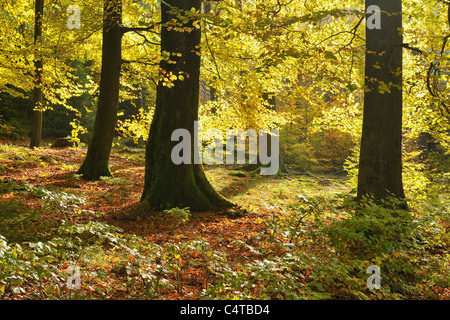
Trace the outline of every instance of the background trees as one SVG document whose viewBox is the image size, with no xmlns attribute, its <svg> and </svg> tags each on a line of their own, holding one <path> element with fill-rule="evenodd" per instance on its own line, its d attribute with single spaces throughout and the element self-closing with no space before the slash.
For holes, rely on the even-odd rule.
<svg viewBox="0 0 450 320">
<path fill-rule="evenodd" d="M 41 124 L 39 117 L 42 117 L 43 129 L 48 128 L 48 121 L 45 116 L 46 112 L 55 109 L 62 114 L 70 113 L 72 117 L 75 112 L 79 112 L 84 106 L 68 102 L 70 98 L 89 94 L 93 85 L 91 75 L 86 69 L 82 73 L 79 67 L 74 61 L 87 65 L 86 60 L 85 49 L 94 49 L 92 35 L 96 27 L 95 23 L 97 12 L 94 6 L 84 14 L 83 27 L 78 33 L 73 33 L 67 26 L 66 4 L 54 1 L 42 2 L 24 2 L 20 4 L 16 1 L 5 1 L 0 17 L 5 31 L 2 37 L 3 48 L 1 65 L 3 102 L 0 106 L 5 122 L 11 122 L 21 136 L 33 137 L 32 145 L 36 146 L 41 137 L 39 132 Z M 14 105 L 7 103 L 8 98 L 22 106 L 20 117 L 14 116 Z M 36 126 L 31 123 L 32 113 L 35 108 L 38 116 Z M 36 109 L 33 102 L 35 86 L 38 100 L 43 97 Z M 51 132 L 41 131 L 43 137 L 48 137 Z M 53 132 L 61 131 L 54 122 Z M 42 14 L 35 15 L 36 8 Z M 68 125 L 73 119 L 67 119 Z M 38 28 L 34 28 L 36 21 Z M 35 67 L 35 61 L 39 66 Z"/>
</svg>

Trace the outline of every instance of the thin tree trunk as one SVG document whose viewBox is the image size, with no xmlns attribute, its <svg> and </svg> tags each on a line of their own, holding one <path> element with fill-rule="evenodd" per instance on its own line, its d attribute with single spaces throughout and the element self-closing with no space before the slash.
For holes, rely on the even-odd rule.
<svg viewBox="0 0 450 320">
<path fill-rule="evenodd" d="M 402 47 L 403 37 L 401 33 L 402 23 L 402 0 L 372 0 L 369 5 L 376 5 L 381 9 L 378 24 L 373 15 L 369 14 L 368 28 L 366 29 L 367 47 L 366 53 L 365 76 L 366 91 L 364 97 L 364 104 L 363 125 L 359 166 L 357 199 L 361 200 L 365 196 L 370 197 L 379 202 L 391 196 L 401 199 L 405 198 L 402 182 L 402 163 L 401 159 L 402 143 Z"/>
<path fill-rule="evenodd" d="M 176 207 L 188 207 L 194 211 L 201 211 L 234 206 L 234 204 L 217 193 L 211 185 L 205 175 L 202 164 L 195 164 L 193 160 L 196 149 L 191 139 L 191 164 L 183 163 L 176 166 L 171 158 L 171 151 L 177 143 L 170 140 L 173 130 L 184 128 L 194 137 L 194 121 L 198 121 L 199 93 L 200 59 L 199 47 L 201 38 L 201 30 L 195 27 L 189 32 L 180 32 L 163 26 L 161 33 L 161 51 L 178 53 L 182 56 L 171 55 L 170 59 L 175 62 L 172 63 L 162 60 L 160 65 L 161 69 L 168 73 L 172 72 L 174 76 L 183 71 L 184 81 L 175 80 L 174 87 L 169 87 L 160 81 L 158 85 L 155 111 L 150 130 L 146 148 L 145 183 L 141 201 L 147 204 L 152 208 L 160 210 Z M 166 23 L 177 18 L 175 13 L 171 13 L 170 7 L 178 8 L 181 14 L 186 10 L 193 8 L 200 10 L 201 0 L 167 0 L 162 6 L 162 22 Z M 183 27 L 192 27 L 194 22 L 190 20 Z"/>
<path fill-rule="evenodd" d="M 78 171 L 85 179 L 94 180 L 98 179 L 102 176 L 112 176 L 109 166 L 109 159 L 116 126 L 120 84 L 120 76 L 122 60 L 121 51 L 121 42 L 123 33 L 120 26 L 122 19 L 122 0 L 105 0 L 104 5 L 102 57 L 102 62 L 100 88 L 100 92 L 96 116 L 88 147 L 87 153 L 83 163 Z"/>
<path fill-rule="evenodd" d="M 38 51 L 36 49 L 35 53 L 34 64 L 35 74 L 34 81 L 33 104 L 33 116 L 31 133 L 30 146 L 32 148 L 40 146 L 42 133 L 42 121 L 43 113 L 42 109 L 43 105 L 43 93 L 42 89 L 43 83 L 43 63 L 42 59 L 39 55 Z M 35 0 L 35 21 L 34 40 L 34 44 L 37 45 L 41 43 L 42 34 L 42 30 L 44 7 L 44 0 Z"/>
</svg>

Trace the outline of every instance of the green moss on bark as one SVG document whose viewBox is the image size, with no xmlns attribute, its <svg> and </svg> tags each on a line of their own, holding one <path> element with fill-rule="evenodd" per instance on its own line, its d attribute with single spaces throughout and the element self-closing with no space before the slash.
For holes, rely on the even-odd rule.
<svg viewBox="0 0 450 320">
<path fill-rule="evenodd" d="M 171 135 L 174 130 L 182 128 L 188 130 L 194 137 L 194 121 L 198 121 L 200 57 L 196 52 L 200 43 L 201 31 L 193 26 L 193 20 L 186 22 L 185 27 L 190 28 L 185 32 L 180 32 L 170 28 L 162 28 L 161 35 L 161 51 L 180 53 L 171 57 L 172 63 L 162 60 L 160 65 L 161 69 L 174 74 L 181 72 L 190 76 L 181 81 L 175 81 L 173 88 L 160 82 L 157 88 L 157 94 L 155 111 L 150 130 L 146 148 L 145 179 L 144 189 L 141 200 L 153 209 L 162 210 L 177 207 L 188 207 L 193 211 L 206 211 L 229 207 L 235 205 L 216 192 L 207 179 L 202 166 L 194 164 L 193 157 L 190 164 L 183 164 L 175 165 L 171 158 L 171 151 L 176 144 L 171 139 Z M 170 10 L 169 6 L 190 12 L 191 8 L 200 9 L 201 0 L 168 0 L 167 4 L 162 4 L 162 21 L 165 22 L 180 18 Z M 192 144 L 191 149 L 192 156 L 195 150 Z"/>
</svg>

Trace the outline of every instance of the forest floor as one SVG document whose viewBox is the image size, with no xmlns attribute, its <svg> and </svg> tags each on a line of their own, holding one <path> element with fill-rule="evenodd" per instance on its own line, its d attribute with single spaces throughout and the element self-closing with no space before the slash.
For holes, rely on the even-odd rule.
<svg viewBox="0 0 450 320">
<path fill-rule="evenodd" d="M 277 176 L 252 175 L 221 166 L 207 166 L 206 171 L 209 179 L 219 192 L 239 205 L 232 209 L 220 212 L 191 213 L 186 209 L 180 208 L 165 212 L 143 212 L 137 209 L 143 188 L 144 170 L 144 151 L 139 149 L 123 148 L 113 150 L 110 163 L 114 177 L 93 181 L 84 180 L 75 174 L 87 150 L 71 148 L 39 148 L 31 150 L 24 146 L 0 143 L 0 297 L 6 299 L 312 299 L 450 299 L 449 279 L 450 227 L 448 196 L 445 192 L 405 214 L 412 219 L 392 220 L 392 211 L 371 207 L 375 214 L 355 218 L 350 198 L 349 179 L 343 175 L 299 173 Z M 380 265 L 383 279 L 380 289 L 368 289 L 368 265 Z M 399 232 L 405 232 L 404 240 L 399 241 Z M 80 271 L 79 278 L 73 272 L 76 268 Z M 78 278 L 80 287 L 75 287 Z"/>
</svg>

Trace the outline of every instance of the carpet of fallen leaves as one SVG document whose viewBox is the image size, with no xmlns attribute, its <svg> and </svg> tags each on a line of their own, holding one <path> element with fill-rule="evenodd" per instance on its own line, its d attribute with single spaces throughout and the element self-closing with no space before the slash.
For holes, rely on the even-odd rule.
<svg viewBox="0 0 450 320">
<path fill-rule="evenodd" d="M 98 221 L 119 227 L 123 232 L 139 236 L 150 243 L 165 244 L 193 241 L 207 241 L 212 249 L 226 253 L 229 263 L 241 264 L 255 259 L 255 254 L 247 247 L 238 244 L 237 239 L 248 245 L 256 244 L 261 237 L 270 235 L 264 220 L 274 214 L 277 209 L 276 201 L 282 202 L 287 198 L 282 187 L 275 188 L 276 197 L 273 192 L 263 192 L 270 189 L 272 184 L 283 180 L 290 181 L 300 178 L 295 176 L 274 178 L 261 176 L 236 176 L 222 167 L 206 167 L 207 174 L 213 184 L 221 194 L 240 205 L 233 209 L 221 212 L 205 212 L 192 214 L 189 221 L 179 226 L 173 226 L 164 212 L 136 213 L 143 187 L 144 171 L 143 152 L 129 149 L 118 149 L 113 152 L 110 161 L 110 166 L 114 178 L 97 181 L 87 181 L 76 176 L 76 172 L 84 157 L 86 149 L 64 148 L 39 148 L 30 151 L 22 157 L 18 153 L 8 160 L 1 160 L 0 182 L 13 181 L 19 185 L 24 184 L 60 190 L 70 194 L 81 195 L 87 200 L 80 207 L 78 214 L 71 217 L 71 222 L 78 223 L 90 221 Z M 162 290 L 159 299 L 197 299 L 201 293 L 208 285 L 208 272 L 205 267 L 200 267 L 202 257 L 193 254 L 189 257 L 181 257 L 180 261 L 187 258 L 191 260 L 182 271 L 181 290 L 167 290 L 167 296 Z M 129 299 L 133 294 L 126 288 L 120 285 L 123 274 L 115 269 L 111 264 L 104 263 L 97 266 L 111 272 L 108 284 L 97 281 L 97 286 L 116 286 L 115 290 L 109 290 L 108 299 Z M 38 198 L 32 194 L 11 192 L 1 195 L 2 201 L 16 197 L 23 210 L 36 208 L 42 205 Z M 336 182 L 325 179 L 314 185 L 305 186 L 305 193 L 323 192 L 328 188 L 330 192 L 347 191 L 348 187 L 341 181 Z M 57 221 L 67 218 L 61 211 L 44 211 L 49 221 Z M 84 289 L 89 297 L 89 290 L 96 291 L 92 286 Z M 15 298 L 26 298 L 26 293 L 15 295 Z M 314 250 L 314 245 L 309 243 L 309 250 Z M 69 267 L 65 265 L 61 267 L 63 271 Z"/>
<path fill-rule="evenodd" d="M 189 222 L 179 227 L 171 227 L 164 212 L 154 212 L 148 215 L 131 215 L 139 202 L 143 187 L 144 169 L 143 157 L 134 158 L 131 150 L 114 152 L 110 159 L 110 167 L 116 183 L 107 180 L 91 181 L 73 177 L 83 160 L 86 150 L 69 148 L 39 148 L 31 151 L 21 159 L 20 155 L 8 161 L 1 161 L 4 170 L 0 176 L 0 182 L 13 181 L 20 185 L 25 184 L 47 188 L 56 188 L 70 194 L 82 194 L 86 201 L 77 216 L 72 218 L 72 223 L 80 223 L 92 220 L 105 222 L 121 228 L 124 232 L 137 235 L 150 242 L 159 244 L 192 240 L 203 240 L 209 242 L 215 248 L 226 250 L 228 254 L 241 262 L 252 258 L 250 252 L 235 244 L 234 240 L 238 239 L 252 244 L 252 238 L 264 231 L 265 226 L 262 222 L 264 216 L 270 214 L 270 210 L 259 210 L 257 215 L 242 215 L 235 217 L 227 211 L 223 212 L 205 212 L 193 214 Z M 254 199 L 260 202 L 259 194 L 249 189 L 249 178 L 235 178 L 229 176 L 219 182 L 224 187 L 218 191 L 230 199 L 242 193 L 253 194 Z M 193 269 L 187 270 L 185 279 L 186 285 L 183 291 L 184 298 L 194 298 L 205 286 L 205 271 Z M 39 199 L 32 195 L 21 194 L 22 209 L 25 210 L 40 206 Z M 48 220 L 55 221 L 66 218 L 60 211 L 46 212 Z M 2 195 L 2 200 L 17 196 L 12 192 Z M 116 295 L 108 298 L 124 298 L 125 294 L 118 290 Z M 180 294 L 176 293 L 166 298 L 178 298 Z M 102 212 L 101 218 L 89 213 Z M 242 209 L 236 208 L 236 212 Z"/>
</svg>

